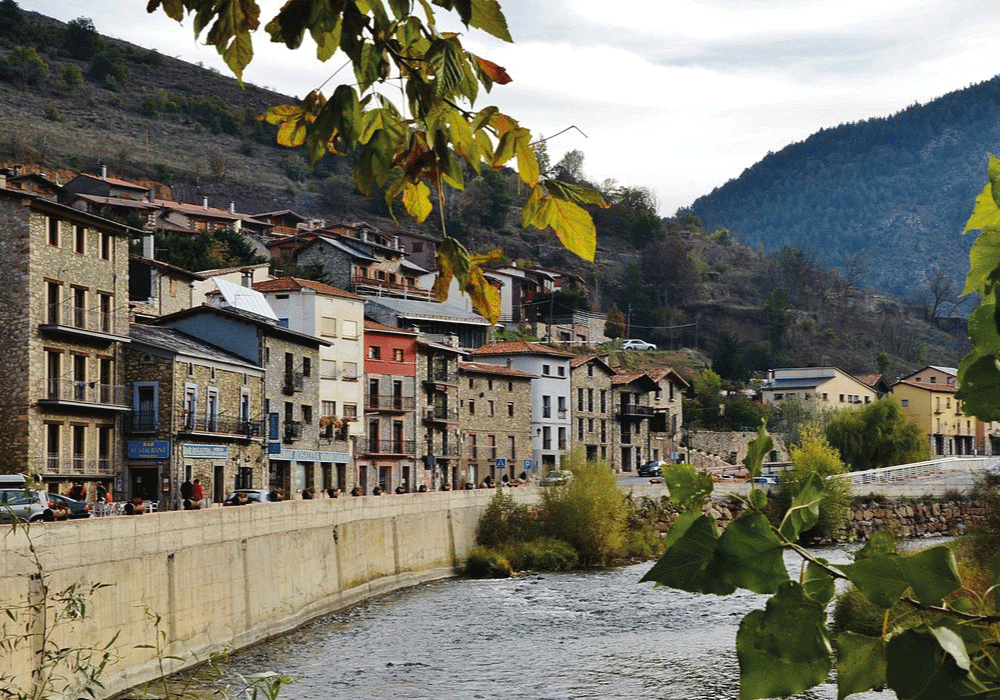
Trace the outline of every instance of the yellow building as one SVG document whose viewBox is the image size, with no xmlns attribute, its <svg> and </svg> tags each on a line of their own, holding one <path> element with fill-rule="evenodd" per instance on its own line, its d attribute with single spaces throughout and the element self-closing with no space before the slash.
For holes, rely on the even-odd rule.
<svg viewBox="0 0 1000 700">
<path fill-rule="evenodd" d="M 870 386 L 849 374 L 835 367 L 809 367 L 807 368 L 784 368 L 770 370 L 768 380 L 761 388 L 761 397 L 764 404 L 770 404 L 787 400 L 800 400 L 816 409 L 835 409 L 850 408 L 870 403 L 878 398 L 876 391 Z"/>
<path fill-rule="evenodd" d="M 957 370 L 953 368 L 933 366 L 927 366 L 895 382 L 891 392 L 900 402 L 903 411 L 928 437 L 931 451 L 934 456 L 970 455 L 984 452 L 983 440 L 976 441 L 977 432 L 982 435 L 986 434 L 984 427 L 978 420 L 963 413 L 961 402 L 954 397 L 957 387 Z"/>
</svg>

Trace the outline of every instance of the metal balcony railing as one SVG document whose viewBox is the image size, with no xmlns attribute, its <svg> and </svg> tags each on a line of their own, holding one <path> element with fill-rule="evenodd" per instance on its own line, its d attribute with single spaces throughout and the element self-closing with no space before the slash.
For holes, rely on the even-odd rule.
<svg viewBox="0 0 1000 700">
<path fill-rule="evenodd" d="M 248 437 L 257 437 L 263 434 L 263 422 L 259 420 L 250 420 L 224 415 L 216 415 L 203 412 L 183 412 L 180 417 L 180 432 L 199 432 Z"/>
<path fill-rule="evenodd" d="M 435 383 L 457 383 L 457 373 L 450 372 L 445 368 L 429 368 L 427 379 L 424 381 Z"/>
<path fill-rule="evenodd" d="M 435 406 L 425 408 L 423 416 L 423 420 L 429 422 L 458 422 L 458 409 L 454 406 Z"/>
<path fill-rule="evenodd" d="M 132 415 L 132 432 L 152 432 L 156 430 L 158 426 L 157 415 L 154 411 L 134 411 Z"/>
<path fill-rule="evenodd" d="M 304 374 L 300 371 L 296 371 L 294 372 L 286 372 L 284 376 L 284 385 L 283 390 L 285 394 L 290 394 L 303 391 L 304 385 Z"/>
<path fill-rule="evenodd" d="M 655 412 L 654 408 L 650 406 L 646 406 L 631 404 L 627 405 L 622 405 L 617 408 L 615 412 L 616 417 L 623 418 L 649 418 L 653 416 Z"/>
<path fill-rule="evenodd" d="M 85 307 L 76 305 L 75 300 L 70 299 L 60 303 L 50 303 L 46 305 L 45 324 L 76 329 L 83 331 L 110 334 L 115 334 L 114 309 L 89 309 Z"/>
<path fill-rule="evenodd" d="M 415 452 L 415 442 L 412 440 L 381 440 L 369 438 L 365 444 L 367 448 L 367 454 L 413 455 Z"/>
<path fill-rule="evenodd" d="M 371 410 L 399 412 L 415 410 L 415 398 L 403 396 L 376 394 L 378 395 L 368 395 L 366 402 L 367 408 Z"/>
<path fill-rule="evenodd" d="M 301 421 L 289 421 L 285 420 L 283 426 L 283 435 L 286 442 L 294 440 L 301 439 L 303 426 Z"/>
<path fill-rule="evenodd" d="M 85 403 L 101 406 L 123 407 L 128 405 L 126 398 L 126 386 L 63 378 L 48 378 L 44 383 L 43 400 Z"/>
<path fill-rule="evenodd" d="M 115 472 L 114 466 L 115 462 L 114 458 L 109 456 L 94 458 L 77 453 L 70 453 L 46 452 L 45 456 L 46 470 L 48 474 L 83 475 L 95 474 L 112 476 Z"/>
</svg>

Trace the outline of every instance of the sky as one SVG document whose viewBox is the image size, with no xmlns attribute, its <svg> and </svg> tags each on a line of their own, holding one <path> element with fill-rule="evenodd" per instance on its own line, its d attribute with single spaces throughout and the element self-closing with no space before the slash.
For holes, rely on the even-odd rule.
<svg viewBox="0 0 1000 700">
<path fill-rule="evenodd" d="M 999 11 L 983 0 L 633 0 L 621 6 L 601 0 L 500 0 L 515 43 L 504 43 L 476 30 L 462 31 L 464 47 L 505 67 L 514 80 L 477 100 L 477 109 L 494 103 L 538 136 L 550 137 L 547 150 L 553 163 L 574 148 L 584 154 L 583 174 L 595 184 L 612 179 L 625 186 L 650 188 L 662 215 L 669 216 L 733 178 L 765 156 L 826 127 L 887 115 L 993 77 L 1000 69 L 993 53 Z M 229 73 L 215 50 L 196 41 L 190 18 L 179 24 L 162 13 L 146 14 L 146 0 L 18 0 L 19 7 L 67 22 L 78 17 L 90 17 L 98 32 Z M 350 74 L 344 71 L 329 79 L 345 63 L 342 54 L 318 63 L 310 39 L 295 53 L 274 45 L 264 33 L 255 43 L 255 59 L 244 75 L 247 82 L 299 97 L 326 83 L 325 93 Z M 281 1 L 259 0 L 263 25 L 279 10 Z"/>
</svg>

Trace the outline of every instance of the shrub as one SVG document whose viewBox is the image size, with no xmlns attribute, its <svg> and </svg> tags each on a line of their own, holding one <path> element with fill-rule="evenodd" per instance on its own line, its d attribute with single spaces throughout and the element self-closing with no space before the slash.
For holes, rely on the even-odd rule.
<svg viewBox="0 0 1000 700">
<path fill-rule="evenodd" d="M 92 60 L 88 73 L 89 77 L 111 91 L 120 91 L 126 84 L 129 73 L 122 51 L 112 44 L 98 53 Z"/>
<path fill-rule="evenodd" d="M 502 555 L 495 551 L 482 547 L 475 547 L 470 552 L 466 561 L 465 574 L 473 578 L 509 578 L 513 572 L 510 562 Z"/>
<path fill-rule="evenodd" d="M 576 550 L 567 542 L 551 538 L 543 537 L 526 542 L 516 543 L 503 548 L 502 553 L 516 571 L 563 571 L 570 570 L 576 567 L 578 563 L 578 556 Z"/>
<path fill-rule="evenodd" d="M 71 58 L 81 60 L 88 60 L 94 57 L 101 46 L 102 40 L 90 18 L 80 17 L 69 22 L 63 36 L 63 48 Z"/>
<path fill-rule="evenodd" d="M 539 536 L 541 529 L 539 522 L 526 506 L 515 503 L 511 494 L 498 487 L 495 494 L 481 516 L 477 525 L 476 538 L 477 544 L 487 547 L 499 548 L 508 545 L 527 542 Z"/>
<path fill-rule="evenodd" d="M 20 86 L 35 85 L 39 84 L 48 76 L 49 67 L 32 46 L 16 46 L 0 65 L 0 73 L 4 78 Z"/>
</svg>

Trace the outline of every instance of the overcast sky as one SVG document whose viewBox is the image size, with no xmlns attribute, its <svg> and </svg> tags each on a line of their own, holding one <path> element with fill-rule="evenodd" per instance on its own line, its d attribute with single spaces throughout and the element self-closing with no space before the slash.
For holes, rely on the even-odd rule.
<svg viewBox="0 0 1000 700">
<path fill-rule="evenodd" d="M 514 82 L 480 98 L 477 107 L 495 103 L 537 134 L 549 136 L 573 125 L 578 128 L 548 142 L 553 163 L 572 148 L 583 151 L 585 176 L 598 183 L 610 177 L 625 185 L 647 187 L 655 191 L 661 214 L 668 215 L 736 176 L 766 155 L 825 127 L 889 114 L 989 78 L 1000 71 L 994 50 L 1000 10 L 983 0 L 639 0 L 619 4 L 601 0 L 500 0 L 516 43 L 507 45 L 472 29 L 463 39 L 465 47 L 506 67 Z M 82 16 L 91 18 L 99 32 L 229 73 L 214 49 L 195 42 L 189 19 L 180 26 L 161 13 L 146 15 L 146 0 L 18 0 L 20 7 L 67 21 Z M 300 97 L 327 80 L 344 62 L 342 55 L 323 65 L 315 61 L 314 46 L 307 40 L 299 52 L 289 52 L 260 40 L 255 43 L 256 58 L 246 73 L 246 81 Z M 266 23 L 283 3 L 271 0 L 258 0 Z"/>
</svg>

